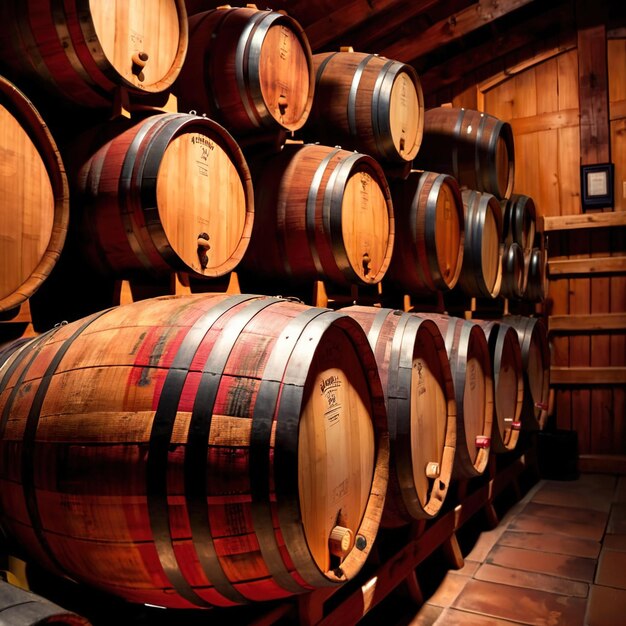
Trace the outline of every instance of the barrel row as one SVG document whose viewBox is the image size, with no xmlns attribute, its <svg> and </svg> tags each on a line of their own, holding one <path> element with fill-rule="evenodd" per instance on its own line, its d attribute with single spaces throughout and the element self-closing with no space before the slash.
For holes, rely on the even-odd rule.
<svg viewBox="0 0 626 626">
<path fill-rule="evenodd" d="M 547 363 L 539 320 L 513 320 L 484 326 L 461 319 L 357 306 L 334 312 L 279 298 L 240 294 L 157 298 L 99 312 L 3 350 L 0 361 L 0 521 L 6 534 L 47 569 L 133 601 L 175 608 L 227 606 L 287 596 L 320 587 L 340 585 L 353 578 L 365 562 L 380 526 L 396 526 L 438 514 L 452 479 L 469 479 L 484 472 L 490 449 L 506 452 L 515 447 L 522 420 L 534 420 L 536 406 L 525 406 L 527 394 L 545 394 Z"/>
</svg>

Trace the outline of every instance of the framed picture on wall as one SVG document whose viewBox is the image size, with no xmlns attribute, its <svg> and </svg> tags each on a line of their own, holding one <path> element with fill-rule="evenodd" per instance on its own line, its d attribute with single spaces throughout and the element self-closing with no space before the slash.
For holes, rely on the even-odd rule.
<svg viewBox="0 0 626 626">
<path fill-rule="evenodd" d="M 581 165 L 581 194 L 583 211 L 590 208 L 606 208 L 613 207 L 614 200 L 613 193 L 613 179 L 614 167 L 613 163 L 607 163 L 605 164 Z"/>
</svg>

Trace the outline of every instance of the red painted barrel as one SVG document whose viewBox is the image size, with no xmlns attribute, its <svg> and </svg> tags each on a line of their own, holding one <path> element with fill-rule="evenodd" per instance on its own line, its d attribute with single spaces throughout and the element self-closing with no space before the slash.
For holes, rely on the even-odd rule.
<svg viewBox="0 0 626 626">
<path fill-rule="evenodd" d="M 484 333 L 478 324 L 458 318 L 435 314 L 420 313 L 420 315 L 436 322 L 444 338 L 453 378 L 457 408 L 457 443 L 453 475 L 459 478 L 471 478 L 482 474 L 486 470 L 491 442 L 494 403 L 492 367 L 488 344 Z"/>
<path fill-rule="evenodd" d="M 82 106 L 95 107 L 109 107 L 121 87 L 136 95 L 160 93 L 170 88 L 181 68 L 187 49 L 187 16 L 183 0 L 159 0 L 157 7 L 153 1 L 115 2 L 108 0 L 69 0 L 59 3 L 42 0 L 4 0 L 0 5 L 0 58 L 10 68 L 14 78 L 45 87 L 50 94 Z"/>
<path fill-rule="evenodd" d="M 282 598 L 319 587 L 338 585 L 354 577 L 365 561 L 377 533 L 387 487 L 389 445 L 384 398 L 373 353 L 360 326 L 348 316 L 277 298 L 243 295 L 162 297 L 112 309 L 56 328 L 16 348 L 0 365 L 0 521 L 8 536 L 42 564 L 77 580 L 133 601 L 175 608 L 194 608 Z"/>
<path fill-rule="evenodd" d="M 464 247 L 464 206 L 458 184 L 454 178 L 446 174 L 412 171 L 405 180 L 395 180 L 390 183 L 396 223 L 396 232 L 394 250 L 390 266 L 384 279 L 405 293 L 426 294 L 449 290 L 456 285 L 461 271 Z"/>
<path fill-rule="evenodd" d="M 123 278 L 169 275 L 179 270 L 198 279 L 223 276 L 236 267 L 246 251 L 252 230 L 254 211 L 253 192 L 249 169 L 239 146 L 224 128 L 208 118 L 179 113 L 152 115 L 125 128 L 102 146 L 93 152 L 87 140 L 78 139 L 75 153 L 86 153 L 74 182 L 80 201 L 76 223 L 77 244 L 92 266 L 102 274 Z"/>
<path fill-rule="evenodd" d="M 65 169 L 55 141 L 38 111 L 22 92 L 12 83 L 0 76 L 0 220 L 0 312 L 15 308 L 31 296 L 47 278 L 56 264 L 64 246 L 69 222 L 69 192 Z"/>
<path fill-rule="evenodd" d="M 515 449 L 518 441 L 521 427 L 521 417 L 524 395 L 524 376 L 521 351 L 516 331 L 506 324 L 492 321 L 477 321 L 485 333 L 488 342 L 493 374 L 494 394 L 494 417 L 492 435 L 492 446 L 495 452 L 504 453 Z"/>
<path fill-rule="evenodd" d="M 307 120 L 313 100 L 314 80 L 311 50 L 304 31 L 296 21 L 287 15 L 269 10 L 259 10 L 251 6 L 241 8 L 226 6 L 194 15 L 189 20 L 189 48 L 183 68 L 173 89 L 178 98 L 179 110 L 193 110 L 217 120 L 237 136 L 262 132 L 299 130 Z"/>
<path fill-rule="evenodd" d="M 434 517 L 440 510 L 450 484 L 456 445 L 456 405 L 450 365 L 441 333 L 433 321 L 396 310 L 359 306 L 340 309 L 357 321 L 368 334 L 368 339 L 375 355 L 385 395 L 389 424 L 392 461 L 389 486 L 382 522 L 384 526 L 396 526 L 409 523 L 413 520 Z"/>
</svg>

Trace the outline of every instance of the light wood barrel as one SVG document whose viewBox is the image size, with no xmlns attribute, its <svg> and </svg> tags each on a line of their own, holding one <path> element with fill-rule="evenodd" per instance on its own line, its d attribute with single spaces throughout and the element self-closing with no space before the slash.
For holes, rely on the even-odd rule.
<svg viewBox="0 0 626 626">
<path fill-rule="evenodd" d="M 550 351 L 545 323 L 540 319 L 522 316 L 505 316 L 502 321 L 514 328 L 517 332 L 521 349 L 524 374 L 524 401 L 522 411 L 523 428 L 536 429 L 542 429 L 547 418 L 550 380 Z"/>
<path fill-rule="evenodd" d="M 247 295 L 194 296 L 157 298 L 111 309 L 54 329 L 21 346 L 0 366 L 0 521 L 8 536 L 41 564 L 76 580 L 136 602 L 175 608 L 197 608 L 282 598 L 319 587 L 339 585 L 355 576 L 365 561 L 378 531 L 388 479 L 389 443 L 384 398 L 375 359 L 362 328 L 348 316 L 282 299 Z"/>
<path fill-rule="evenodd" d="M 463 190 L 462 195 L 465 212 L 465 242 L 462 267 L 458 283 L 459 287 L 469 296 L 493 298 L 498 296 L 501 288 L 503 247 L 501 243 L 502 225 L 501 207 L 493 195 L 472 190 Z"/>
<path fill-rule="evenodd" d="M 179 101 L 179 110 L 193 110 L 218 120 L 237 136 L 262 131 L 283 130 L 293 131 L 302 127 L 308 116 L 313 101 L 314 79 L 311 50 L 306 35 L 298 23 L 288 16 L 271 10 L 262 11 L 255 8 L 233 8 L 225 7 L 197 14 L 189 19 L 190 42 L 186 60 L 174 89 Z"/>
<path fill-rule="evenodd" d="M 394 240 L 394 216 L 389 188 L 383 171 L 375 160 L 366 155 L 320 145 L 308 144 L 302 145 L 293 144 L 285 146 L 280 155 L 252 164 L 256 215 L 252 238 L 242 265 L 246 270 L 271 279 L 293 282 L 304 280 L 326 280 L 343 285 L 357 284 L 371 285 L 381 281 L 390 263 Z"/>
<path fill-rule="evenodd" d="M 457 410 L 457 440 L 453 476 L 459 478 L 471 478 L 482 474 L 486 468 L 490 452 L 494 405 L 493 377 L 488 344 L 484 333 L 478 324 L 446 315 L 419 313 L 420 316 L 433 320 L 438 326 L 444 338 L 453 378 Z"/>
<path fill-rule="evenodd" d="M 427 170 L 448 173 L 456 178 L 461 186 L 493 194 L 499 199 L 510 197 L 513 189 L 514 179 L 514 143 L 512 130 L 510 124 L 502 121 L 491 115 L 470 109 L 437 107 L 426 111 L 424 118 L 424 132 L 421 147 L 414 161 L 414 167 Z"/>
<path fill-rule="evenodd" d="M 85 618 L 68 611 L 40 596 L 0 580 L 0 623 L 9 626 L 36 626 L 52 624 L 59 626 L 89 626 L 90 622 Z"/>
<path fill-rule="evenodd" d="M 108 0 L 71 0 L 51 3 L 47 0 L 7 0 L 0 3 L 0 56 L 14 74 L 25 81 L 36 81 L 46 87 L 50 93 L 82 106 L 98 107 L 109 106 L 120 86 L 134 94 L 160 93 L 169 89 L 181 68 L 187 48 L 187 17 L 183 0 L 135 0 L 131 2 L 112 2 Z"/>
<path fill-rule="evenodd" d="M 503 237 L 505 242 L 509 244 L 513 242 L 517 243 L 521 248 L 524 254 L 528 254 L 531 250 L 535 241 L 536 223 L 536 209 L 533 199 L 529 196 L 521 194 L 512 194 L 509 200 L 500 200 L 503 216 Z"/>
<path fill-rule="evenodd" d="M 313 106 L 305 129 L 306 137 L 310 140 L 333 145 L 338 144 L 347 149 L 352 149 L 372 155 L 378 160 L 393 163 L 403 163 L 413 160 L 421 145 L 424 121 L 424 108 L 422 88 L 417 74 L 411 66 L 373 54 L 341 51 L 313 55 L 314 68 L 316 79 Z"/>
<path fill-rule="evenodd" d="M 526 287 L 524 282 L 527 277 L 524 254 L 521 247 L 514 241 L 509 244 L 504 246 L 504 250 L 502 258 L 502 277 L 499 295 L 511 299 L 521 299 L 525 293 Z"/>
<path fill-rule="evenodd" d="M 169 274 L 175 271 L 183 271 L 196 278 L 210 278 L 224 275 L 236 267 L 248 246 L 254 217 L 254 200 L 249 168 L 238 145 L 225 129 L 210 119 L 188 114 L 157 114 L 133 124 L 85 158 L 75 181 L 82 205 L 79 231 L 80 249 L 100 273 L 121 278 Z"/>
<path fill-rule="evenodd" d="M 425 294 L 449 290 L 456 285 L 462 267 L 464 243 L 464 207 L 458 184 L 454 178 L 446 174 L 412 171 L 405 180 L 396 180 L 390 183 L 396 223 L 396 233 L 393 256 L 385 281 L 408 293 Z"/>
<path fill-rule="evenodd" d="M 514 450 L 517 444 L 522 425 L 520 421 L 524 395 L 524 380 L 521 351 L 516 331 L 506 324 L 492 321 L 478 321 L 484 332 L 488 342 L 492 366 L 494 389 L 494 417 L 492 435 L 492 447 L 495 452 L 502 453 Z"/>
<path fill-rule="evenodd" d="M 388 415 L 392 461 L 389 484 L 382 524 L 386 526 L 396 526 L 409 523 L 413 520 L 434 517 L 440 510 L 450 483 L 456 444 L 456 406 L 451 371 L 442 335 L 434 321 L 390 309 L 359 306 L 353 306 L 340 310 L 357 321 L 368 334 L 368 339 L 375 355 L 383 387 Z"/>
<path fill-rule="evenodd" d="M 65 242 L 69 220 L 69 190 L 64 166 L 55 142 L 40 114 L 22 92 L 6 79 L 0 78 L 0 183 L 0 312 L 17 307 L 33 294 L 46 279 L 56 264 Z"/>
</svg>

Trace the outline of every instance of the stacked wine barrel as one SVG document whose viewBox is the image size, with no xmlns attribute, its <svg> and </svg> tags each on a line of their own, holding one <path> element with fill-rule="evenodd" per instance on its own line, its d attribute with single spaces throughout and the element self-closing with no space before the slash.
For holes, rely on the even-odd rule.
<svg viewBox="0 0 626 626">
<path fill-rule="evenodd" d="M 353 49 L 313 54 L 301 25 L 284 13 L 226 6 L 187 14 L 184 0 L 161 0 L 155 13 L 151 3 L 65 2 L 62 20 L 45 0 L 9 0 L 0 5 L 0 146 L 7 157 L 0 166 L 0 238 L 0 314 L 28 301 L 47 313 L 34 338 L 0 345 L 0 526 L 31 558 L 56 573 L 136 602 L 175 608 L 224 607 L 285 597 L 347 582 L 358 575 L 380 530 L 437 516 L 453 481 L 470 480 L 484 474 L 490 453 L 514 450 L 521 427 L 543 425 L 550 368 L 544 326 L 535 318 L 509 318 L 497 324 L 420 311 L 419 302 L 455 290 L 472 297 L 543 298 L 542 249 L 536 254 L 533 199 L 513 194 L 513 140 L 509 125 L 483 113 L 454 109 L 425 112 L 420 80 L 412 66 Z M 387 306 L 348 306 L 335 311 L 286 296 L 318 281 L 351 296 L 362 287 L 411 296 L 418 305 L 410 312 Z M 108 287 L 126 280 L 171 294 L 119 306 Z M 255 294 L 218 294 L 215 282 L 236 272 L 255 287 Z M 173 296 L 173 278 L 211 294 Z"/>
</svg>

